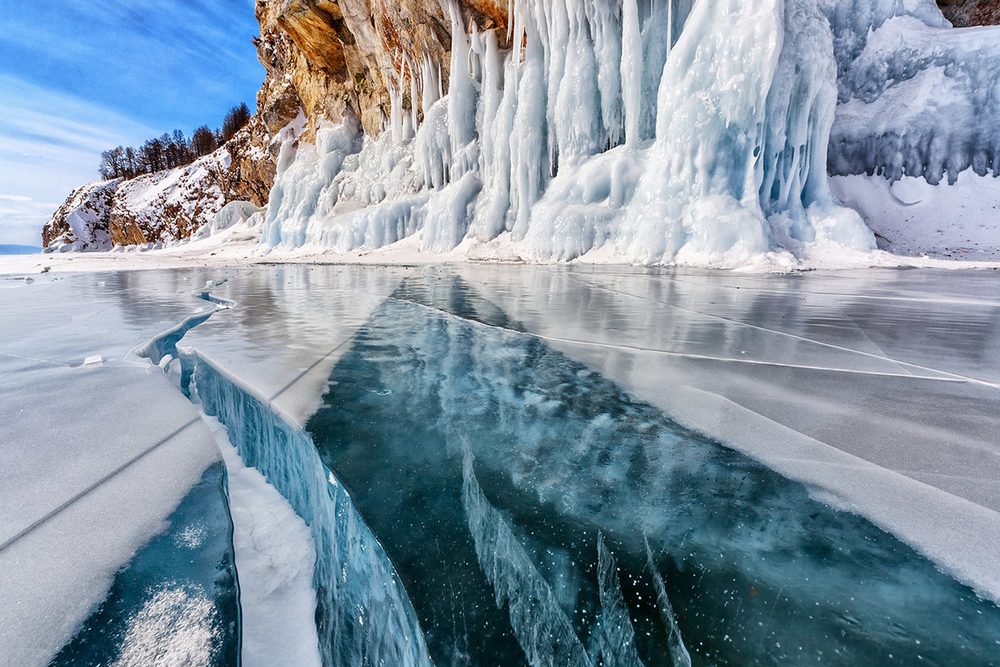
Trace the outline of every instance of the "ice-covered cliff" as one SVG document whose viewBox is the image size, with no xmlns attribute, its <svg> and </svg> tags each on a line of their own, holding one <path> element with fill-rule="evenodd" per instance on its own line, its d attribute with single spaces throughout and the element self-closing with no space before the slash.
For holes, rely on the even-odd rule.
<svg viewBox="0 0 1000 667">
<path fill-rule="evenodd" d="M 933 0 L 515 0 L 509 4 L 483 0 L 258 0 L 255 12 L 262 26 L 257 51 L 267 70 L 250 141 L 260 149 L 240 165 L 241 184 L 258 205 L 269 199 L 261 251 L 307 247 L 344 252 L 373 250 L 407 240 L 408 248 L 463 256 L 551 261 L 583 259 L 648 263 L 741 264 L 765 257 L 778 262 L 874 249 L 873 228 L 890 250 L 910 251 L 893 235 L 913 219 L 912 201 L 902 201 L 892 184 L 915 179 L 926 185 L 960 183 L 944 199 L 972 190 L 1000 204 L 1000 181 L 980 181 L 1000 172 L 1000 27 L 952 29 Z M 960 229 L 992 229 L 991 204 L 961 213 Z M 278 132 L 302 109 L 303 131 L 281 142 Z M 994 244 L 992 235 L 980 233 L 975 243 Z M 969 0 L 949 11 L 968 10 Z M 933 221 L 932 204 L 922 217 Z"/>
<path fill-rule="evenodd" d="M 383 113 L 383 132 L 376 137 L 367 113 L 346 103 L 343 121 L 318 129 L 315 144 L 287 145 L 272 194 L 262 241 L 264 249 L 312 245 L 342 252 L 379 248 L 409 237 L 421 251 L 458 251 L 467 255 L 547 261 L 585 257 L 647 263 L 741 264 L 770 253 L 777 258 L 874 249 L 876 239 L 855 210 L 841 206 L 828 187 L 827 166 L 836 174 L 875 174 L 894 180 L 913 175 L 933 184 L 971 168 L 979 176 L 998 172 L 999 86 L 990 64 L 1000 61 L 1000 32 L 995 28 L 954 31 L 930 0 L 775 0 L 767 2 L 664 0 L 517 0 L 507 31 L 482 30 L 471 11 L 447 2 L 452 49 L 447 77 L 401 50 L 387 77 L 390 106 Z"/>
</svg>

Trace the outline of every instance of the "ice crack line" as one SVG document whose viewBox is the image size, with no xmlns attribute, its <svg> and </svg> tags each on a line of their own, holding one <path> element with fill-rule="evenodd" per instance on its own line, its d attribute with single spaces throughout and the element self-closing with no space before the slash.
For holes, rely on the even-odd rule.
<svg viewBox="0 0 1000 667">
<path fill-rule="evenodd" d="M 147 456 L 191 426 L 200 421 L 200 416 L 190 420 L 135 456 L 114 469 L 84 489 L 62 503 L 0 545 L 0 554 L 28 535 L 48 522 L 71 506 L 111 480 Z"/>
<path fill-rule="evenodd" d="M 701 360 L 738 363 L 751 365 L 864 375 L 878 377 L 895 377 L 906 379 L 961 383 L 968 382 L 985 385 L 994 388 L 1000 388 L 997 384 L 932 369 L 922 369 L 942 375 L 921 375 L 910 373 L 897 373 L 860 369 L 852 369 L 745 358 L 703 354 L 612 343 L 553 336 L 529 331 L 523 331 L 486 323 L 459 315 L 430 305 L 404 298 L 389 296 L 390 299 L 433 311 L 467 323 L 511 334 L 529 336 L 547 342 L 612 349 L 634 352 L 657 354 L 674 357 Z"/>
<path fill-rule="evenodd" d="M 97 480 L 87 487 L 63 502 L 1 544 L 0 554 L 53 519 L 71 506 L 113 479 L 188 428 L 200 421 L 200 416 L 190 420 Z M 152 360 L 152 355 L 157 354 L 156 362 L 171 350 L 176 357 L 176 344 L 191 328 L 206 321 L 218 308 L 205 314 L 196 314 L 187 318 L 179 325 L 155 337 L 145 344 L 133 350 L 136 354 Z M 0 352 L 0 355 L 15 356 L 5 352 Z"/>
<path fill-rule="evenodd" d="M 916 379 L 924 379 L 967 382 L 1000 390 L 1000 383 L 998 383 L 918 364 L 903 361 L 890 357 L 862 351 L 847 347 L 815 340 L 810 338 L 737 320 L 723 316 L 691 309 L 611 288 L 568 277 L 569 280 L 590 288 L 602 290 L 628 297 L 658 304 L 685 312 L 768 333 L 789 338 L 848 353 L 883 361 L 887 361 L 905 368 L 910 368 L 929 373 L 938 373 L 946 377 L 941 378 L 913 375 Z M 896 374 L 885 372 L 841 369 L 835 368 L 802 366 L 777 362 L 766 362 L 758 360 L 746 360 L 719 357 L 726 360 L 771 365 L 823 370 L 904 377 L 911 377 L 907 374 Z M 661 352 L 669 354 L 683 354 L 662 350 Z"/>
</svg>

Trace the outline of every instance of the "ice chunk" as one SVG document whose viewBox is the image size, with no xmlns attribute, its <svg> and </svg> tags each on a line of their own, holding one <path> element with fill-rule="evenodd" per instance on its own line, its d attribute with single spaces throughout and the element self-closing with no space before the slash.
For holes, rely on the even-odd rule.
<svg viewBox="0 0 1000 667">
<path fill-rule="evenodd" d="M 286 422 L 255 392 L 197 355 L 193 357 L 196 392 L 206 412 L 225 425 L 245 464 L 258 470 L 286 499 L 311 530 L 318 558 L 313 579 L 317 598 L 316 620 L 323 664 L 390 664 L 410 667 L 431 665 L 420 627 L 406 595 L 382 549 L 354 507 L 345 489 L 320 461 L 312 440 L 304 433 Z"/>
</svg>

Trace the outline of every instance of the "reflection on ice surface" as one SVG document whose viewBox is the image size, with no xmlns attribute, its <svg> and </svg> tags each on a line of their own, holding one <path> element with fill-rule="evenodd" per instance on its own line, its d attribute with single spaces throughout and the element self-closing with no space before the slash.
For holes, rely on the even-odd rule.
<svg viewBox="0 0 1000 667">
<path fill-rule="evenodd" d="M 408 279 L 373 315 L 333 371 L 324 404 L 307 425 L 326 465 L 341 478 L 403 579 L 437 664 L 671 664 L 670 622 L 664 622 L 658 587 L 661 582 L 695 664 L 916 664 L 989 664 L 1000 636 L 1000 612 L 898 540 L 854 514 L 834 510 L 810 498 L 806 488 L 733 451 L 680 426 L 648 404 L 634 400 L 604 378 L 549 347 L 455 277 Z M 614 578 L 602 575 L 602 560 L 617 559 Z"/>
<path fill-rule="evenodd" d="M 0 658 L 16 664 L 150 664 L 151 650 L 199 662 L 211 645 L 213 664 L 269 665 L 259 648 L 281 640 L 311 643 L 309 664 L 496 665 L 994 664 L 1000 633 L 1000 490 L 1000 410 L 1000 306 L 992 273 L 897 271 L 780 276 L 688 271 L 463 265 L 439 268 L 316 266 L 99 274 L 1 283 L 0 386 L 13 398 L 0 408 L 11 437 L 1 445 L 0 489 Z M 224 488 L 219 453 L 198 409 L 217 416 L 243 460 L 268 479 Z M 277 505 L 303 520 L 276 537 L 253 513 Z"/>
</svg>

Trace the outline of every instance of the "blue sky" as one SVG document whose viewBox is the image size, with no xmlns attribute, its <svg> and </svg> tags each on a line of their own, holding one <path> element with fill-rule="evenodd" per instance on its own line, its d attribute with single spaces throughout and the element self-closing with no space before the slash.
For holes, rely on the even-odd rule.
<svg viewBox="0 0 1000 667">
<path fill-rule="evenodd" d="M 188 137 L 197 126 L 219 127 L 227 110 L 242 101 L 255 110 L 255 94 L 264 77 L 251 40 L 260 31 L 253 14 L 253 0 L 0 0 L 0 243 L 40 244 L 40 228 L 74 187 L 99 178 L 97 171 L 101 151 L 120 145 L 136 145 L 179 127 Z"/>
</svg>

